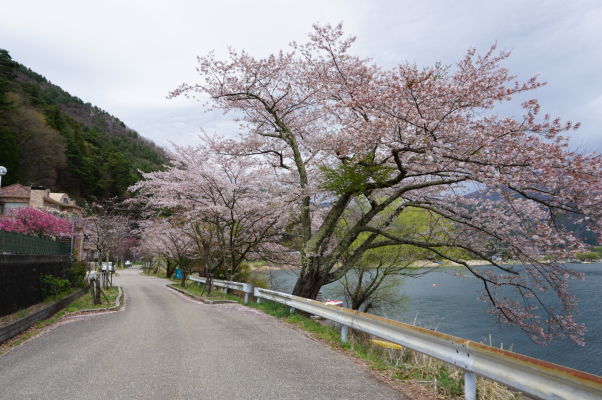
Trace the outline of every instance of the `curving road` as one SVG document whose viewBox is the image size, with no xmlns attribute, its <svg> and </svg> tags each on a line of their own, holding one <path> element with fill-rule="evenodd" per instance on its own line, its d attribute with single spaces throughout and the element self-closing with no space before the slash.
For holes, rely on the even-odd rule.
<svg viewBox="0 0 602 400">
<path fill-rule="evenodd" d="M 344 356 L 290 328 L 275 319 L 249 308 L 238 305 L 205 305 L 194 302 L 164 287 L 167 281 L 141 275 L 135 270 L 126 270 L 115 281 L 125 288 L 127 297 L 125 311 L 91 317 L 64 324 L 0 357 L 0 399 L 277 399 L 398 399 L 400 395 Z"/>
</svg>

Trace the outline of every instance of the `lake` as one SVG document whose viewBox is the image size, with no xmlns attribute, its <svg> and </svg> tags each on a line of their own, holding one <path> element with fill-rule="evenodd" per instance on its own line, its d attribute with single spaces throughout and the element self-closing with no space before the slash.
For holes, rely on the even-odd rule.
<svg viewBox="0 0 602 400">
<path fill-rule="evenodd" d="M 602 376 L 602 263 L 570 264 L 570 267 L 585 274 L 585 281 L 571 281 L 570 285 L 571 291 L 579 300 L 577 321 L 587 325 L 588 330 L 585 336 L 586 346 L 577 346 L 567 339 L 542 346 L 536 344 L 525 334 L 517 328 L 498 324 L 494 317 L 485 313 L 487 305 L 477 299 L 482 285 L 476 278 L 454 276 L 456 272 L 464 273 L 461 269 L 452 268 L 438 269 L 418 278 L 406 278 L 398 287 L 399 293 L 408 297 L 402 306 L 388 307 L 380 315 L 403 322 L 410 323 L 416 321 L 418 325 L 436 329 L 441 332 L 511 350 L 515 352 Z M 293 271 L 283 270 L 269 271 L 273 289 L 290 293 L 297 277 Z M 337 294 L 337 282 L 323 287 L 324 298 L 344 298 Z"/>
</svg>

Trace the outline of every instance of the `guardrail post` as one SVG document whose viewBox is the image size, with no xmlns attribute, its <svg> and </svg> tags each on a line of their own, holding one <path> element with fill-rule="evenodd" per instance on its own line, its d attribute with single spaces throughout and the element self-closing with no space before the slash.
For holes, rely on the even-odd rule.
<svg viewBox="0 0 602 400">
<path fill-rule="evenodd" d="M 465 400 L 476 400 L 476 376 L 473 372 L 465 371 L 464 374 L 464 390 L 465 394 L 464 396 Z"/>
<path fill-rule="evenodd" d="M 347 343 L 348 341 L 348 333 L 349 327 L 346 325 L 342 325 L 341 332 L 341 340 L 343 343 Z"/>
<path fill-rule="evenodd" d="M 254 287 L 252 284 L 244 283 L 243 286 L 242 291 L 244 294 L 244 303 L 247 304 L 251 299 L 252 301 L 252 296 L 254 293 Z"/>
<path fill-rule="evenodd" d="M 295 312 L 295 308 L 294 307 L 290 307 L 289 312 L 290 313 L 294 313 Z"/>
</svg>

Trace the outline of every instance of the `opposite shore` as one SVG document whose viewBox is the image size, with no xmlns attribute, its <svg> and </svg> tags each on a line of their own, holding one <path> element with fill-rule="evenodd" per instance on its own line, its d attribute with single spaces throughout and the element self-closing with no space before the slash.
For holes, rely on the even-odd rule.
<svg viewBox="0 0 602 400">
<path fill-rule="evenodd" d="M 463 265 L 458 263 L 452 262 L 439 263 L 428 260 L 418 260 L 411 264 L 409 268 L 440 268 L 459 267 L 463 267 Z M 299 270 L 301 267 L 288 265 L 271 265 L 258 263 L 250 268 L 254 271 L 264 271 L 281 270 L 285 269 L 290 270 Z M 470 266 L 491 266 L 492 264 L 486 260 L 472 259 L 474 260 L 466 260 L 466 263 Z M 515 265 L 520 263 L 518 262 L 506 261 L 498 264 L 502 265 Z M 564 263 L 591 263 L 589 262 L 565 261 Z"/>
</svg>

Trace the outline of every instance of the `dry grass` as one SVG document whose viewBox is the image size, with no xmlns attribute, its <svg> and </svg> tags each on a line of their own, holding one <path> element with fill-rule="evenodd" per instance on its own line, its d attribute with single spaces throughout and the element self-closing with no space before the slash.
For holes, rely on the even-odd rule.
<svg viewBox="0 0 602 400">
<path fill-rule="evenodd" d="M 14 322 L 48 306 L 48 302 L 41 302 L 20 310 L 12 314 L 10 314 L 0 317 L 0 327 L 3 327 L 9 325 Z"/>
<path fill-rule="evenodd" d="M 463 398 L 463 384 L 464 374 L 463 370 L 431 357 L 400 346 L 400 348 L 388 348 L 375 344 L 368 335 L 356 334 L 353 339 L 359 341 L 369 348 L 369 351 L 381 358 L 385 364 L 392 367 L 393 377 L 403 380 L 409 380 L 429 385 L 438 393 L 452 399 Z M 477 400 L 517 400 L 526 399 L 521 394 L 513 391 L 501 384 L 485 378 L 477 377 Z"/>
<path fill-rule="evenodd" d="M 55 296 L 50 296 L 45 299 L 41 302 L 20 310 L 14 313 L 6 315 L 0 317 L 0 327 L 6 326 L 37 311 L 38 311 L 63 298 L 68 296 L 80 288 L 71 288 L 67 291 L 65 291 Z"/>
<path fill-rule="evenodd" d="M 420 400 L 463 399 L 464 383 L 464 374 L 463 370 L 433 358 L 397 345 L 391 346 L 397 348 L 389 348 L 378 345 L 373 342 L 374 337 L 357 331 L 350 332 L 349 343 L 342 343 L 340 339 L 340 330 L 328 321 L 317 321 L 299 313 L 290 313 L 289 308 L 281 304 L 265 301 L 258 304 L 248 304 L 252 307 L 259 309 L 307 332 L 312 336 L 345 353 L 357 359 L 380 376 L 405 396 L 410 399 Z M 477 399 L 482 400 L 520 400 L 526 398 L 500 384 L 484 378 L 477 378 Z"/>
</svg>

